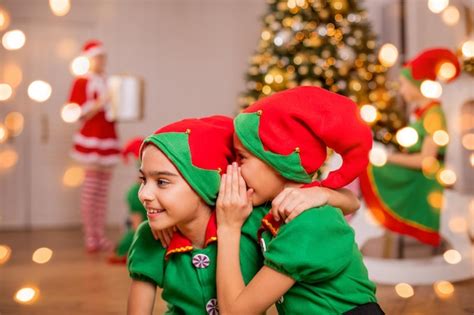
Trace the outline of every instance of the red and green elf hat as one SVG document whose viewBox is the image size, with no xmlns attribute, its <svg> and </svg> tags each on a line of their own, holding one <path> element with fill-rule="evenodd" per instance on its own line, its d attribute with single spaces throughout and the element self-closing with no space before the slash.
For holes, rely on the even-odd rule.
<svg viewBox="0 0 474 315">
<path fill-rule="evenodd" d="M 221 173 L 225 172 L 227 165 L 231 164 L 235 159 L 233 151 L 233 126 L 231 117 L 219 116 L 204 117 L 206 118 L 187 119 L 176 122 L 159 129 L 156 132 L 145 139 L 140 151 L 140 157 L 144 147 L 149 144 L 153 144 L 164 153 L 175 166 L 187 182 L 202 199 L 209 205 L 215 205 L 220 184 Z"/>
<path fill-rule="evenodd" d="M 128 159 L 129 155 L 131 155 L 137 160 L 139 159 L 140 153 L 140 148 L 145 138 L 141 137 L 137 137 L 129 140 L 122 150 L 122 157 L 125 163 L 128 163 Z"/>
<path fill-rule="evenodd" d="M 370 128 L 362 121 L 356 104 L 347 98 L 317 87 L 299 87 L 271 95 L 258 101 L 239 114 L 234 121 L 235 132 L 242 143 L 250 152 L 271 166 L 284 177 L 288 180 L 310 184 L 306 186 L 320 185 L 335 189 L 345 186 L 354 180 L 366 167 L 368 163 L 368 154 L 371 148 L 372 140 Z M 327 147 L 331 148 L 342 156 L 343 162 L 341 168 L 330 173 L 327 178 L 320 183 L 313 181 L 313 175 L 325 161 Z"/>
<path fill-rule="evenodd" d="M 435 48 L 433 49 L 425 50 L 404 65 L 401 71 L 401 75 L 405 77 L 415 85 L 419 87 L 424 80 L 430 80 L 435 81 L 437 78 L 437 74 L 441 66 L 446 62 L 450 63 L 455 67 L 456 71 L 454 76 L 448 80 L 448 82 L 452 81 L 459 76 L 461 69 L 457 56 L 449 50 L 444 48 Z"/>
</svg>

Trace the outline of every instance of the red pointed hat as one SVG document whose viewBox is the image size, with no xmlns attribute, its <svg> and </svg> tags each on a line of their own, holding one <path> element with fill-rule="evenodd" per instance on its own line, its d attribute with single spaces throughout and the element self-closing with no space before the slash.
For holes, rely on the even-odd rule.
<svg viewBox="0 0 474 315">
<path fill-rule="evenodd" d="M 276 93 L 258 101 L 239 114 L 234 121 L 235 132 L 242 143 L 250 152 L 271 166 L 284 177 L 293 181 L 337 189 L 350 183 L 365 169 L 368 163 L 368 154 L 372 145 L 372 138 L 370 128 L 361 120 L 357 105 L 348 98 L 317 87 L 300 87 Z M 343 162 L 341 168 L 330 173 L 327 178 L 320 183 L 313 181 L 313 175 L 325 161 L 327 147 L 331 148 L 342 156 Z"/>
<path fill-rule="evenodd" d="M 440 67 L 445 63 L 451 63 L 455 68 L 455 75 L 447 81 L 450 82 L 456 79 L 460 75 L 461 69 L 457 56 L 450 50 L 443 48 L 435 48 L 433 49 L 425 50 L 404 65 L 400 73 L 403 75 L 416 85 L 420 86 L 423 80 L 429 80 L 436 81 Z"/>
<path fill-rule="evenodd" d="M 131 154 L 134 158 L 138 160 L 140 152 L 140 148 L 145 138 L 141 137 L 137 137 L 130 140 L 129 140 L 122 151 L 122 156 L 125 163 L 128 163 L 128 156 Z"/>
<path fill-rule="evenodd" d="M 85 56 L 90 58 L 98 55 L 105 54 L 105 50 L 101 41 L 95 40 L 88 40 L 84 45 L 82 50 L 82 54 Z"/>
<path fill-rule="evenodd" d="M 227 165 L 231 164 L 235 159 L 233 148 L 233 125 L 231 117 L 219 116 L 212 116 L 203 118 L 187 119 L 176 122 L 159 129 L 155 133 L 144 140 L 140 153 L 140 157 L 145 146 L 149 144 L 153 144 L 164 153 L 180 172 L 188 183 L 203 199 L 208 205 L 214 205 L 218 194 L 220 183 L 221 173 L 225 172 Z"/>
</svg>

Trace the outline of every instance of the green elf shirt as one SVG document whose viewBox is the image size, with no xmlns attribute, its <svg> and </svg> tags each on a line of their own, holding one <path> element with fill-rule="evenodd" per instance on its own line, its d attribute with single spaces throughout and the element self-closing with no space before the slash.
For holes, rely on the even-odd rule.
<svg viewBox="0 0 474 315">
<path fill-rule="evenodd" d="M 342 314 L 360 305 L 376 301 L 375 292 L 375 285 L 369 280 L 367 271 L 354 239 L 354 231 L 347 223 L 340 210 L 329 205 L 305 211 L 289 223 L 280 225 L 274 221 L 270 213 L 265 216 L 258 233 L 264 257 L 264 264 L 269 267 L 292 278 L 296 281 L 293 287 L 282 296 L 276 304 L 279 314 Z"/>
<path fill-rule="evenodd" d="M 134 183 L 130 188 L 127 193 L 126 197 L 129 209 L 130 214 L 139 214 L 144 222 L 146 219 L 147 221 L 146 210 L 143 206 L 138 197 L 138 192 L 140 187 L 140 183 Z M 122 237 L 117 246 L 115 252 L 117 256 L 126 256 L 132 243 L 135 232 L 133 229 L 128 229 Z"/>
<path fill-rule="evenodd" d="M 148 222 L 142 223 L 137 231 L 129 253 L 128 268 L 131 278 L 149 282 L 163 289 L 162 297 L 168 304 L 168 310 L 166 314 L 218 314 L 216 284 L 217 248 L 217 229 L 215 212 L 213 212 L 206 230 L 206 245 L 203 249 L 194 248 L 189 240 L 177 232 L 173 235 L 171 243 L 167 249 L 162 247 L 161 242 L 154 239 Z M 263 217 L 267 212 L 269 208 L 261 207 L 256 207 L 244 224 L 241 231 L 240 252 L 241 269 L 245 283 L 248 283 L 261 268 L 263 260 L 258 244 L 256 233 Z"/>
</svg>

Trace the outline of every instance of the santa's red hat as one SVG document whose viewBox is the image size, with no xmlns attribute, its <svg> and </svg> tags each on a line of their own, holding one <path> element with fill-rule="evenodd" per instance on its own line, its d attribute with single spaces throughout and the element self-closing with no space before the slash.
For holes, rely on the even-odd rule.
<svg viewBox="0 0 474 315">
<path fill-rule="evenodd" d="M 233 125 L 231 117 L 219 116 L 209 116 L 211 117 L 188 119 L 176 122 L 159 129 L 155 133 L 144 140 L 140 153 L 148 145 L 154 145 L 164 153 L 180 172 L 183 177 L 194 190 L 209 205 L 215 205 L 220 185 L 221 174 L 225 173 L 226 167 L 234 161 L 235 157 L 233 151 Z"/>
<path fill-rule="evenodd" d="M 85 43 L 83 47 L 82 54 L 83 55 L 89 58 L 91 58 L 98 55 L 105 54 L 105 50 L 101 41 L 95 40 L 90 40 Z"/>
<path fill-rule="evenodd" d="M 354 180 L 366 167 L 368 163 L 368 154 L 372 145 L 372 138 L 370 128 L 361 120 L 357 105 L 348 98 L 317 87 L 299 87 L 271 95 L 258 101 L 239 114 L 234 121 L 235 132 L 242 143 L 250 152 L 268 164 L 284 177 L 289 180 L 312 185 L 320 185 L 335 189 L 345 186 Z M 313 181 L 313 176 L 325 161 L 327 147 L 331 148 L 342 156 L 343 162 L 342 166 L 329 174 L 327 178 L 320 183 Z"/>
<path fill-rule="evenodd" d="M 456 79 L 460 75 L 461 69 L 457 56 L 453 52 L 448 49 L 442 48 L 435 48 L 433 49 L 429 49 L 422 52 L 411 60 L 407 62 L 401 70 L 401 74 L 413 83 L 419 87 L 424 80 L 430 80 L 434 81 L 437 79 L 439 70 L 444 63 L 450 63 L 456 68 L 453 77 L 446 81 L 450 82 Z"/>
<path fill-rule="evenodd" d="M 145 138 L 141 137 L 137 137 L 128 141 L 122 151 L 122 156 L 125 163 L 128 163 L 128 158 L 130 154 L 137 160 L 138 160 L 140 152 L 140 148 Z"/>
</svg>

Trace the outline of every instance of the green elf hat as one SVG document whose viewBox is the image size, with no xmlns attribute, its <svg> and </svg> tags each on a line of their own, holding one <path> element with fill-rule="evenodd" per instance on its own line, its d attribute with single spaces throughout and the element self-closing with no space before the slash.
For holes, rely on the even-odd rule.
<svg viewBox="0 0 474 315">
<path fill-rule="evenodd" d="M 286 179 L 302 183 L 312 186 L 320 185 L 335 189 L 345 186 L 354 180 L 366 167 L 368 163 L 368 154 L 372 145 L 372 138 L 370 128 L 362 121 L 356 104 L 347 98 L 317 87 L 298 87 L 271 95 L 256 102 L 239 114 L 234 121 L 235 132 L 239 140 L 251 153 L 271 166 Z M 342 156 L 343 162 L 341 168 L 330 173 L 326 179 L 321 182 L 313 182 L 313 175 L 319 169 L 326 159 L 327 146 L 331 148 Z"/>
<path fill-rule="evenodd" d="M 443 48 L 432 48 L 434 49 L 429 49 L 422 52 L 411 60 L 406 63 L 402 69 L 400 74 L 406 78 L 416 86 L 420 87 L 424 80 L 430 80 L 435 81 L 438 76 L 438 72 L 443 64 L 450 63 L 455 67 L 455 74 L 446 82 L 450 82 L 454 80 L 460 75 L 461 69 L 457 56 L 450 50 Z"/>
<path fill-rule="evenodd" d="M 204 117 L 206 118 L 187 119 L 176 122 L 159 129 L 156 132 L 145 139 L 140 150 L 140 157 L 143 152 L 144 147 L 151 144 L 154 145 L 164 153 L 175 166 L 194 191 L 210 206 L 214 206 L 216 201 L 220 183 L 221 173 L 225 172 L 227 165 L 231 164 L 235 159 L 233 151 L 233 126 L 231 117 L 219 116 Z"/>
</svg>

